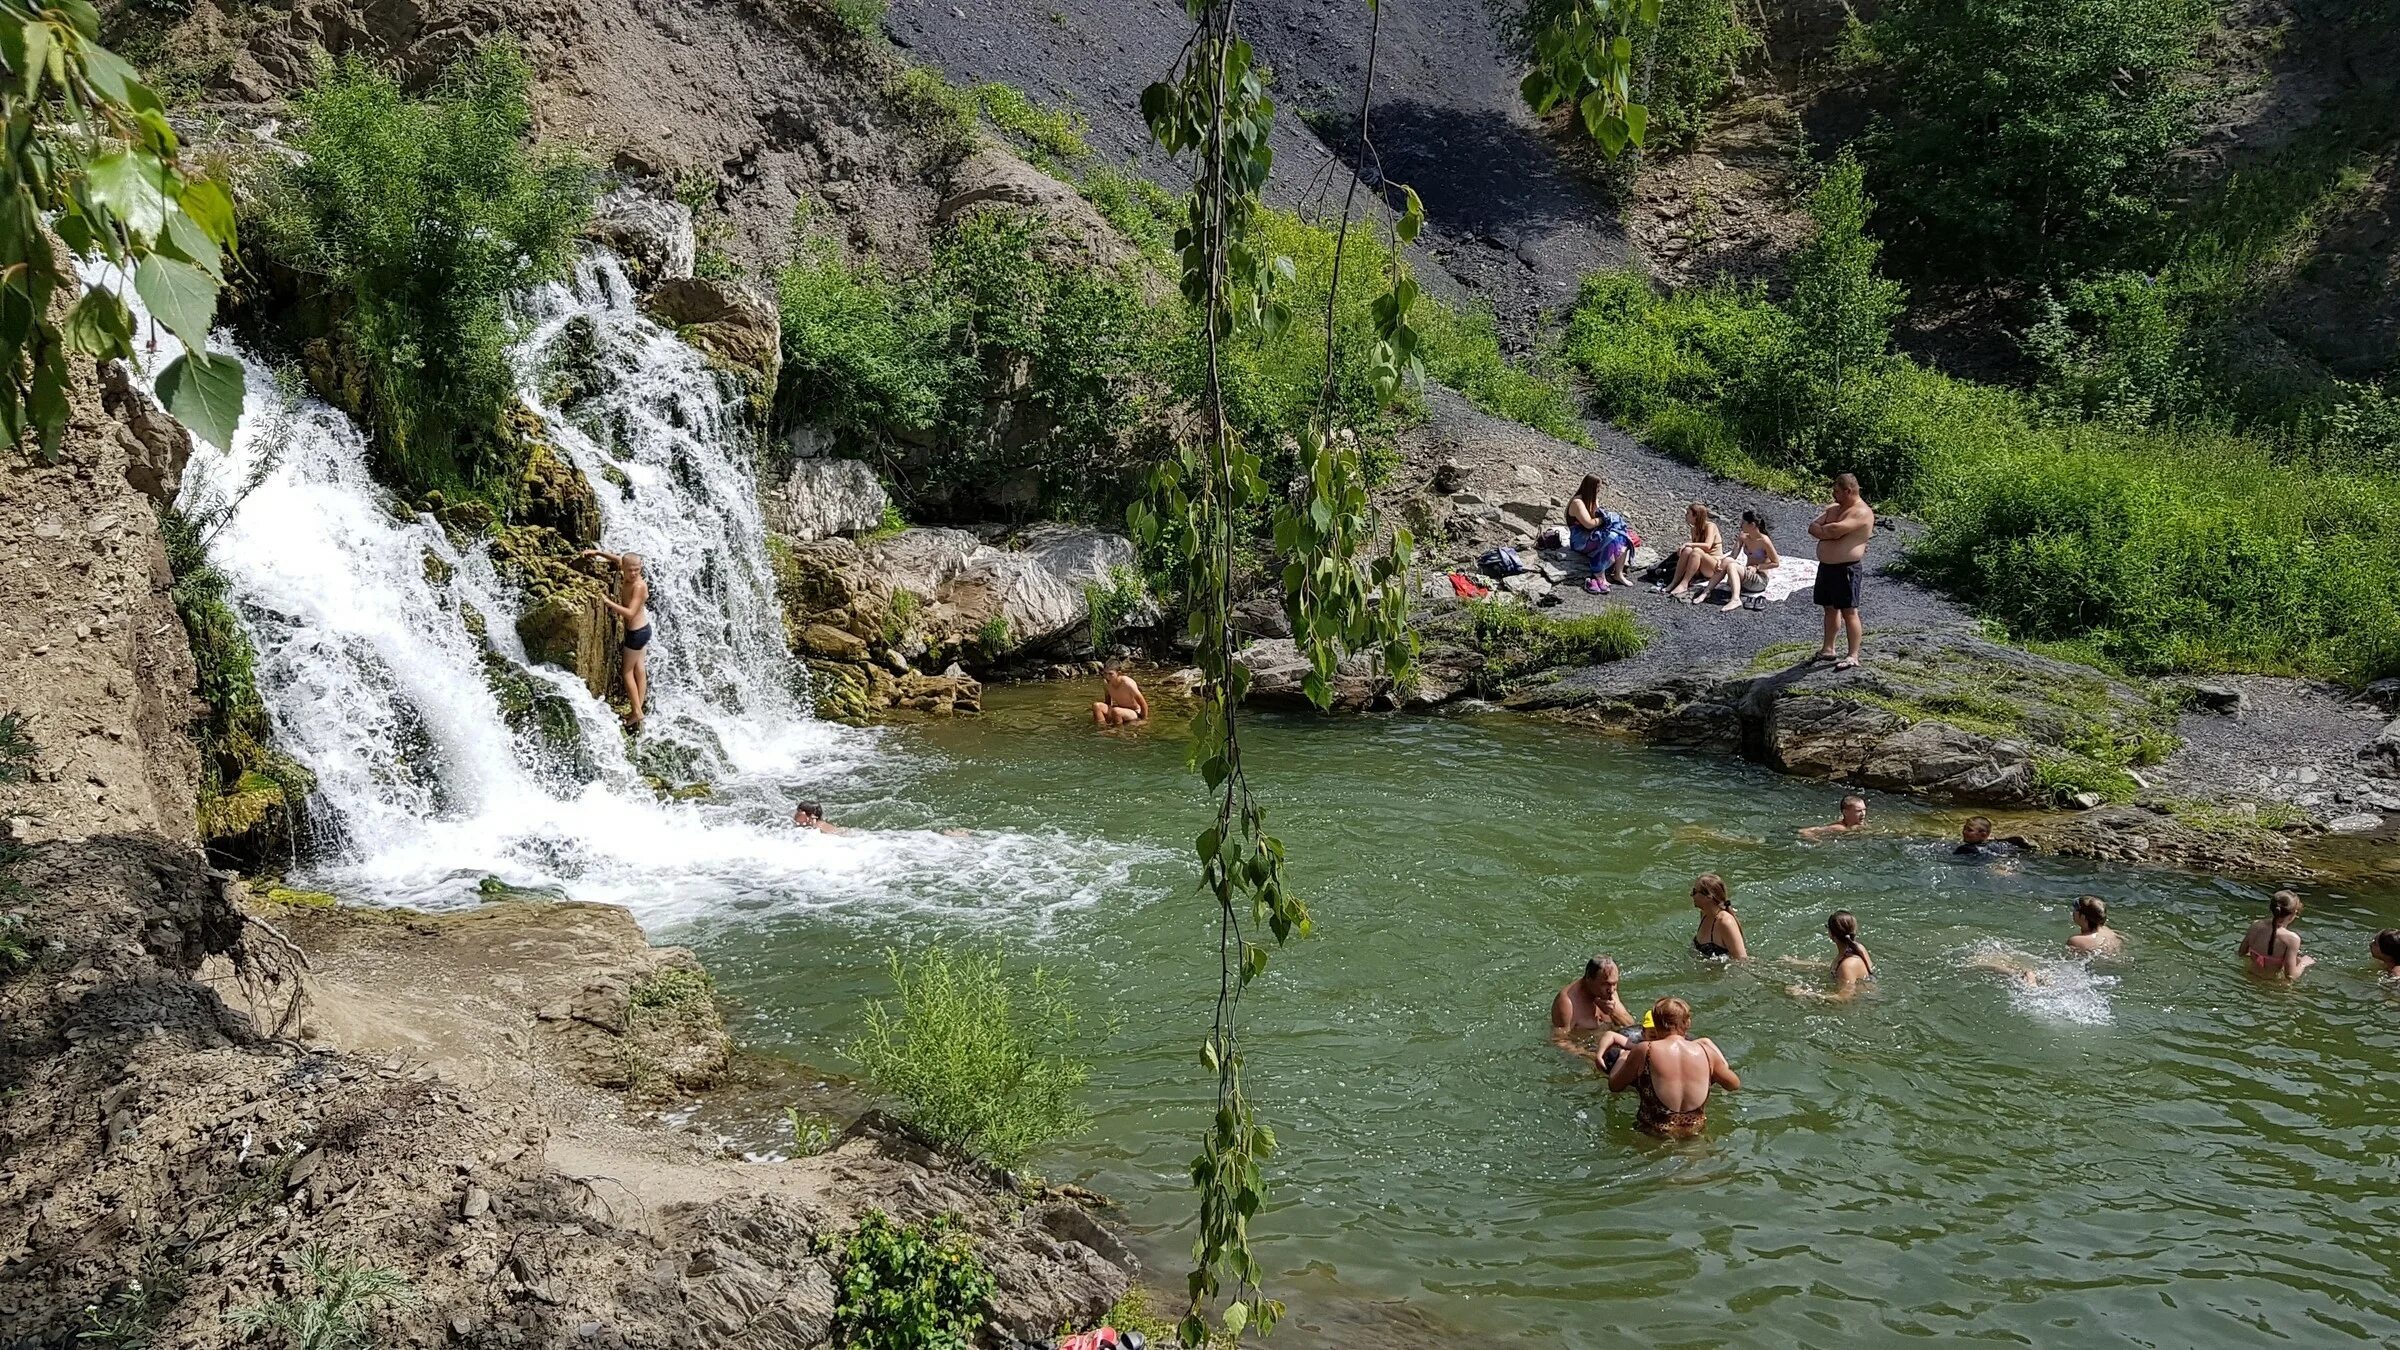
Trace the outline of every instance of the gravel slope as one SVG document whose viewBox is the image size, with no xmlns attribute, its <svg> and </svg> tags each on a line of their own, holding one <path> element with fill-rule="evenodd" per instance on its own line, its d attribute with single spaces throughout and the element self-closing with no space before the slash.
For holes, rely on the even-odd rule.
<svg viewBox="0 0 2400 1350">
<path fill-rule="evenodd" d="M 1407 2 L 1385 5 L 1376 59 L 1373 126 L 1386 179 L 1415 186 L 1426 206 L 1429 224 L 1421 254 L 1458 289 L 1489 302 L 1512 333 L 1528 330 L 1538 311 L 1570 302 L 1581 274 L 1628 256 L 1613 210 L 1559 155 L 1521 104 L 1516 85 L 1521 74 L 1486 5 Z M 960 82 L 1007 81 L 1047 103 L 1072 105 L 1091 121 L 1094 152 L 1175 186 L 1187 177 L 1152 146 L 1138 111 L 1140 91 L 1174 65 L 1191 27 L 1182 7 L 1167 0 L 893 0 L 885 24 L 896 44 Z M 1256 0 L 1244 7 L 1243 28 L 1275 74 L 1278 109 L 1271 199 L 1287 207 L 1337 209 L 1347 170 L 1312 127 L 1349 153 L 1370 17 L 1364 6 L 1330 6 L 1299 0 Z"/>
</svg>

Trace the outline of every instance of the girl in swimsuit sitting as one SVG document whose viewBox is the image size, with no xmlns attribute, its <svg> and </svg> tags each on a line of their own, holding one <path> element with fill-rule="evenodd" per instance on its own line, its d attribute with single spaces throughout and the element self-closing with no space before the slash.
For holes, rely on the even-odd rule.
<svg viewBox="0 0 2400 1350">
<path fill-rule="evenodd" d="M 1704 562 L 1713 564 L 1722 552 L 1722 531 L 1705 504 L 1693 501 L 1686 509 L 1691 541 L 1678 548 L 1677 563 L 1671 584 L 1654 586 L 1653 590 L 1665 590 L 1669 598 L 1679 598 L 1694 581 Z"/>
<path fill-rule="evenodd" d="M 1724 580 L 1730 593 L 1721 608 L 1731 610 L 1741 607 L 1746 591 L 1762 596 L 1767 586 L 1767 574 L 1782 563 L 1780 556 L 1768 532 L 1768 521 L 1754 510 L 1744 510 L 1733 551 L 1703 560 L 1700 566 L 1700 576 L 1710 581 Z M 1704 585 L 1697 588 L 1695 603 L 1705 598 L 1713 587 Z"/>
<path fill-rule="evenodd" d="M 1826 929 L 1838 952 L 1833 969 L 1833 990 L 1829 993 L 1798 985 L 1789 986 L 1789 992 L 1797 996 L 1823 998 L 1835 1001 L 1847 1001 L 1855 996 L 1861 983 L 1876 974 L 1871 956 L 1859 941 L 1857 920 L 1850 911 L 1834 912 L 1827 920 Z"/>
<path fill-rule="evenodd" d="M 1698 1135 L 1705 1125 L 1705 1108 L 1712 1086 L 1732 1091 L 1740 1089 L 1740 1080 L 1711 1039 L 1689 1037 L 1691 1011 L 1686 1001 L 1671 997 L 1658 1000 L 1650 1013 L 1651 1030 L 1616 1059 L 1608 1079 L 1611 1092 L 1638 1091 L 1637 1128 L 1662 1137 L 1678 1138 Z"/>
<path fill-rule="evenodd" d="M 2252 924 L 2243 939 L 2238 954 L 2248 960 L 2251 974 L 2295 980 L 2313 963 L 2315 958 L 2301 954 L 2301 939 L 2290 927 L 2303 908 L 2300 897 L 2294 891 L 2277 891 L 2271 899 L 2269 916 Z"/>
<path fill-rule="evenodd" d="M 617 599 L 602 598 L 602 603 L 626 625 L 623 641 L 623 684 L 629 708 L 628 727 L 638 733 L 643 722 L 647 688 L 646 649 L 653 635 L 647 604 L 648 588 L 641 556 L 635 553 L 611 554 L 595 549 L 584 549 L 577 556 L 597 558 L 615 567 L 619 574 Z"/>
<path fill-rule="evenodd" d="M 1748 953 L 1727 885 L 1719 874 L 1709 873 L 1696 878 L 1690 893 L 1693 906 L 1700 911 L 1702 916 L 1692 944 L 1698 954 L 1705 958 L 1747 959 Z"/>
</svg>

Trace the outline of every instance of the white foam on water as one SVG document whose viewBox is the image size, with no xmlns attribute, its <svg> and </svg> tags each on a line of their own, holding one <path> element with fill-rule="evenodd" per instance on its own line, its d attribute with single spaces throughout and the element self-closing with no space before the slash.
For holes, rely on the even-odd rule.
<svg viewBox="0 0 2400 1350">
<path fill-rule="evenodd" d="M 279 393 L 273 372 L 241 351 L 252 395 L 233 449 L 196 451 L 179 500 L 188 513 L 229 500 L 256 475 L 256 485 L 208 546 L 258 654 L 258 680 L 278 746 L 317 776 L 300 879 L 357 900 L 437 908 L 472 903 L 483 876 L 628 906 L 648 925 L 793 912 L 927 912 L 1023 927 L 1122 887 L 1139 855 L 1058 834 L 985 833 L 963 839 L 914 830 L 828 835 L 791 827 L 788 800 L 867 781 L 904 797 L 918 767 L 897 762 L 882 735 L 815 720 L 808 712 L 806 672 L 785 650 L 739 393 L 677 338 L 642 315 L 616 261 L 598 256 L 525 299 L 517 358 L 525 394 L 600 497 L 603 548 L 646 555 L 654 626 L 649 723 L 630 753 L 610 709 L 567 672 L 527 664 L 512 624 L 518 600 L 479 540 L 457 542 L 372 480 L 366 440 L 341 412 L 309 397 Z M 487 647 L 573 708 L 582 747 L 564 749 L 511 729 L 487 677 Z M 707 801 L 661 801 L 644 775 L 709 781 Z M 567 409 L 550 405 L 562 359 L 578 363 Z M 175 355 L 169 339 L 149 361 L 152 371 Z"/>
<path fill-rule="evenodd" d="M 2029 954 L 2000 939 L 1981 939 L 1961 958 L 1962 969 L 1988 971 L 2002 980 L 2015 1010 L 2040 1020 L 2091 1026 L 2110 1025 L 2115 1018 L 2108 991 L 2119 983 L 2119 977 L 2095 972 L 2089 959 Z"/>
</svg>

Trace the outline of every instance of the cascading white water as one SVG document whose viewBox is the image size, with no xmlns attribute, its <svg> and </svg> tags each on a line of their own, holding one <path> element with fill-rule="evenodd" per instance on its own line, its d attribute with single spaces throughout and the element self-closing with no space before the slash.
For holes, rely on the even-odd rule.
<svg viewBox="0 0 2400 1350">
<path fill-rule="evenodd" d="M 518 360 L 527 396 L 601 498 L 604 548 L 646 555 L 655 630 L 649 724 L 630 755 L 612 712 L 566 672 L 528 665 L 512 626 L 519 603 L 477 539 L 456 540 L 371 480 L 365 440 L 337 409 L 279 392 L 274 373 L 244 354 L 252 396 L 232 451 L 199 450 L 185 475 L 186 512 L 241 498 L 208 549 L 253 640 L 276 743 L 318 777 L 301 879 L 357 900 L 434 907 L 471 903 L 484 876 L 631 906 L 648 924 L 792 908 L 930 908 L 997 915 L 1093 902 L 1130 864 L 1062 836 L 898 830 L 827 836 L 787 823 L 792 795 L 903 797 L 921 765 L 889 751 L 880 735 L 816 721 L 805 711 L 805 675 L 784 649 L 747 440 L 730 392 L 687 345 L 641 315 L 615 260 L 597 256 L 525 300 Z M 511 728 L 488 677 L 490 653 L 518 666 L 572 708 L 583 737 L 577 756 Z M 709 779 L 709 800 L 663 802 L 644 781 L 645 764 Z M 574 365 L 574 395 L 551 407 L 562 363 Z"/>
</svg>

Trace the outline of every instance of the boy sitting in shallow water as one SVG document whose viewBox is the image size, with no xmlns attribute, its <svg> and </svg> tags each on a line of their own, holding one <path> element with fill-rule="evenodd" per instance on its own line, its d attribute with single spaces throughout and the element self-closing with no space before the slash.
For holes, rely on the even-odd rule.
<svg viewBox="0 0 2400 1350">
<path fill-rule="evenodd" d="M 1840 819 L 1825 825 L 1803 828 L 1798 832 L 1801 839 L 1815 842 L 1841 835 L 1863 832 L 1867 817 L 1867 803 L 1862 796 L 1852 794 L 1842 798 Z"/>
</svg>

